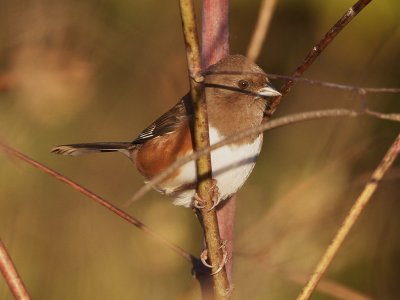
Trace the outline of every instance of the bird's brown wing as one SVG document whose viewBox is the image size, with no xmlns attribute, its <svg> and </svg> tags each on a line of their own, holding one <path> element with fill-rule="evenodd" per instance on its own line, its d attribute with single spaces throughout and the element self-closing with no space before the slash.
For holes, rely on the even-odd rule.
<svg viewBox="0 0 400 300">
<path fill-rule="evenodd" d="M 161 136 L 175 132 L 184 122 L 192 117 L 191 101 L 189 93 L 185 96 L 176 105 L 141 132 L 137 138 L 131 143 L 134 145 L 138 145 L 142 144 L 148 140 Z"/>
</svg>

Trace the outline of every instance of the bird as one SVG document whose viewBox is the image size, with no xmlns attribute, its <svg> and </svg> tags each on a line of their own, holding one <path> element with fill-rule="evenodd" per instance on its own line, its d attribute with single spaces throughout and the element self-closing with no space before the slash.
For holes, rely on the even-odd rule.
<svg viewBox="0 0 400 300">
<path fill-rule="evenodd" d="M 243 55 L 229 55 L 207 68 L 204 73 L 204 85 L 209 127 L 209 138 L 212 145 L 238 132 L 261 124 L 267 107 L 273 98 L 282 95 L 272 87 L 266 74 L 259 66 Z M 57 154 L 75 156 L 99 152 L 119 152 L 127 156 L 133 163 L 139 172 L 147 181 L 159 174 L 177 160 L 193 152 L 193 133 L 194 111 L 191 97 L 189 92 L 174 106 L 148 126 L 132 142 L 104 142 L 69 144 L 57 146 L 50 151 Z M 263 133 L 252 135 L 233 143 L 225 145 L 211 152 L 212 177 L 216 184 L 218 192 L 217 203 L 228 198 L 240 189 L 249 176 L 253 169 L 260 153 L 263 140 Z M 174 198 L 173 204 L 186 207 L 193 207 L 196 196 L 196 166 L 193 160 L 183 165 L 157 185 L 155 189 L 163 194 Z"/>
</svg>

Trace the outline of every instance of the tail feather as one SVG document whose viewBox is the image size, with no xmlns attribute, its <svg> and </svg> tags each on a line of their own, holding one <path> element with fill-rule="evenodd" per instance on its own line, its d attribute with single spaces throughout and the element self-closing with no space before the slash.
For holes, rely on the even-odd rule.
<svg viewBox="0 0 400 300">
<path fill-rule="evenodd" d="M 129 142 L 99 142 L 97 143 L 87 143 L 75 144 L 61 145 L 51 149 L 51 152 L 56 154 L 76 156 L 93 153 L 100 152 L 121 152 L 129 156 L 129 149 L 131 149 L 133 145 Z"/>
</svg>

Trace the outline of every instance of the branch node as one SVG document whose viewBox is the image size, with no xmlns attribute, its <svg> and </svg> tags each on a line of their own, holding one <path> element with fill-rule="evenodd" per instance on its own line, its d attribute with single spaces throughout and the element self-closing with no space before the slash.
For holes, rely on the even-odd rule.
<svg viewBox="0 0 400 300">
<path fill-rule="evenodd" d="M 195 73 L 190 75 L 190 78 L 196 82 L 197 83 L 203 83 L 205 79 L 205 78 L 201 73 L 200 71 L 199 73 Z"/>
</svg>

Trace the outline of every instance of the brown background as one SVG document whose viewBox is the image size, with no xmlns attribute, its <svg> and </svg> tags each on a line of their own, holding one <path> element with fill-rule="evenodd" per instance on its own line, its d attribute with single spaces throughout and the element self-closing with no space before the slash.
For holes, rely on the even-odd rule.
<svg viewBox="0 0 400 300">
<path fill-rule="evenodd" d="M 178 5 L 177 1 L 35 1 L 28 4 L 21 1 L 0 1 L 0 139 L 121 206 L 143 183 L 126 158 L 116 154 L 72 158 L 52 155 L 48 151 L 57 144 L 90 141 L 130 141 L 155 118 L 174 104 L 188 89 L 186 65 Z M 337 118 L 299 124 L 266 133 L 262 155 L 253 174 L 238 196 L 237 208 L 234 280 L 236 299 L 293 299 L 302 286 L 292 280 L 309 274 L 349 208 L 399 130 L 399 124 L 365 117 L 355 119 Z M 0 237 L 8 247 L 33 299 L 200 299 L 197 283 L 190 275 L 190 265 L 171 251 L 65 185 L 21 162 L 0 154 Z M 400 258 L 399 211 L 399 163 L 395 163 L 333 264 L 325 279 L 380 299 L 396 299 L 400 294 L 398 282 Z M 326 81 L 371 87 L 400 87 L 400 29 L 399 25 L 400 5 L 397 0 L 372 2 L 340 35 L 308 71 L 306 77 Z M 264 48 L 258 62 L 267 72 L 290 75 L 313 45 L 354 1 L 288 1 L 279 1 Z M 158 232 L 194 254 L 201 252 L 201 231 L 191 210 L 172 206 L 168 199 L 153 192 L 127 210 Z M 275 116 L 314 109 L 337 107 L 359 108 L 359 102 L 353 95 L 341 91 L 298 84 L 284 100 Z M 231 4 L 231 52 L 245 54 L 259 8 L 259 1 L 233 0 Z M 368 106 L 384 112 L 400 112 L 399 95 L 368 95 Z M 0 279 L 0 299 L 12 299 L 4 282 Z M 319 291 L 314 299 L 334 299 Z M 283 83 L 275 80 L 274 85 L 278 87 Z"/>
</svg>

